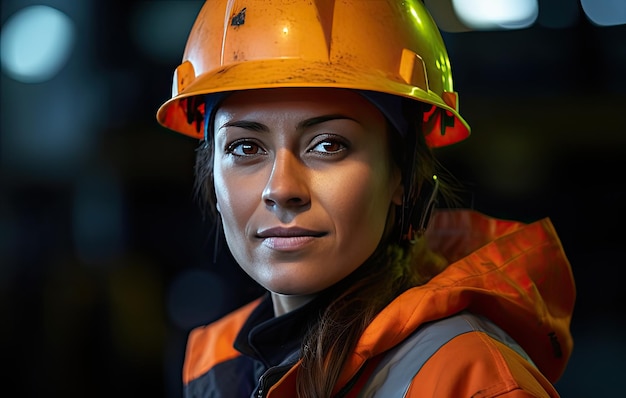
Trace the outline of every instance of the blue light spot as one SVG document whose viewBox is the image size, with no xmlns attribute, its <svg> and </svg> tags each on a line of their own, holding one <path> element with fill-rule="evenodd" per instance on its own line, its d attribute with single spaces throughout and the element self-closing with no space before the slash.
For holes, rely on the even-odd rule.
<svg viewBox="0 0 626 398">
<path fill-rule="evenodd" d="M 15 14 L 5 23 L 0 41 L 2 67 L 6 74 L 18 81 L 26 83 L 36 83 L 49 80 L 55 76 L 66 63 L 71 53 L 74 41 L 74 26 L 69 17 L 56 9 L 46 6 L 38 5 L 24 8 Z"/>
<path fill-rule="evenodd" d="M 623 0 L 581 0 L 581 4 L 585 13 L 591 22 L 600 26 L 612 26 L 626 24 L 626 2 Z"/>
</svg>

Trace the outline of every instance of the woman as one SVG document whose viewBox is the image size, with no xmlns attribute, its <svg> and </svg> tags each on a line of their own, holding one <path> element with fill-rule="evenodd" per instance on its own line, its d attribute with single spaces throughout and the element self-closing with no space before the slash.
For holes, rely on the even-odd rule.
<svg viewBox="0 0 626 398">
<path fill-rule="evenodd" d="M 201 139 L 196 164 L 198 191 L 223 229 L 228 247 L 241 268 L 268 291 L 267 295 L 190 334 L 183 374 L 187 397 L 335 397 L 358 396 L 399 397 L 558 397 L 552 384 L 563 372 L 573 346 L 569 328 L 575 293 L 571 270 L 552 226 L 547 218 L 529 225 L 490 218 L 464 209 L 431 212 L 438 197 L 452 197 L 430 148 L 466 139 L 470 129 L 459 115 L 447 55 L 437 28 L 420 1 L 207 1 L 191 31 L 183 62 L 175 72 L 172 98 L 159 109 L 158 120 L 171 129 Z"/>
</svg>

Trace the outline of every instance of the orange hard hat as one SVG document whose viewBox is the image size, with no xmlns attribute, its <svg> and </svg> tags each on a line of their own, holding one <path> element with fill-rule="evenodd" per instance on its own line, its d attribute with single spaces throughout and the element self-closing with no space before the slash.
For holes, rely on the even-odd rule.
<svg viewBox="0 0 626 398">
<path fill-rule="evenodd" d="M 289 87 L 326 87 L 378 92 L 415 100 L 433 106 L 424 113 L 426 143 L 432 147 L 446 146 L 466 138 L 470 132 L 469 126 L 459 113 L 457 95 L 454 91 L 449 58 L 438 28 L 420 0 L 208 0 L 201 9 L 189 35 L 182 62 L 174 73 L 171 99 L 164 103 L 157 112 L 157 121 L 167 128 L 200 139 L 204 138 L 201 114 L 204 110 L 204 98 L 208 95 L 241 90 Z"/>
</svg>

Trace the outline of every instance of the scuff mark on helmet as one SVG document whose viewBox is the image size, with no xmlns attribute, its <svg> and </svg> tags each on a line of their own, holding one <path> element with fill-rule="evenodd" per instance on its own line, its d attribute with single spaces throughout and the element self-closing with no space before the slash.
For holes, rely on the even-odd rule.
<svg viewBox="0 0 626 398">
<path fill-rule="evenodd" d="M 245 7 L 234 16 L 232 17 L 231 22 L 231 26 L 235 26 L 235 27 L 243 25 L 245 22 L 246 13 L 246 9 Z"/>
</svg>

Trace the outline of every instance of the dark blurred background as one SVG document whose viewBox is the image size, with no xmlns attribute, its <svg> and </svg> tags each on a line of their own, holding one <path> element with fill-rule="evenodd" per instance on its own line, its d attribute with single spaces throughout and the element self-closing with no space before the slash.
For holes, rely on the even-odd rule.
<svg viewBox="0 0 626 398">
<path fill-rule="evenodd" d="M 180 62 L 185 41 L 202 1 L 2 0 L 2 60 L 0 124 L 0 261 L 1 355 L 4 363 L 2 395 L 30 397 L 180 397 L 181 370 L 186 336 L 191 327 L 207 322 L 257 295 L 260 290 L 236 267 L 223 247 L 213 264 L 213 229 L 203 221 L 192 192 L 195 141 L 159 127 L 155 119 L 156 108 L 170 96 L 172 72 Z M 530 221 L 550 216 L 560 235 L 577 279 L 578 297 L 572 327 L 576 344 L 570 364 L 557 386 L 563 397 L 616 397 L 623 381 L 626 342 L 624 338 L 624 236 L 626 191 L 622 171 L 626 165 L 626 6 L 622 0 L 539 0 L 537 16 L 525 28 L 473 30 L 453 18 L 442 4 L 433 2 L 450 55 L 462 113 L 474 129 L 470 140 L 438 151 L 444 164 L 469 188 L 468 205 L 495 216 Z M 592 4 L 606 8 L 593 11 Z"/>
</svg>

